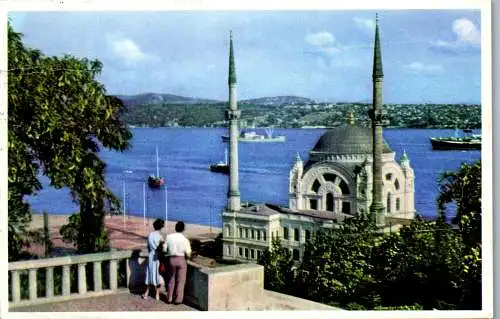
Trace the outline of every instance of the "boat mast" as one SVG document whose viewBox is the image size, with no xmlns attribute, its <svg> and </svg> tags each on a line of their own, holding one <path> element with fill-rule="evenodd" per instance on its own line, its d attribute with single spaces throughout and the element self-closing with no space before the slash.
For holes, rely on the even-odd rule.
<svg viewBox="0 0 500 319">
<path fill-rule="evenodd" d="M 157 171 L 156 169 L 157 172 L 156 177 L 158 178 L 160 177 L 159 172 L 159 163 L 158 150 L 158 146 L 156 146 L 156 167 Z"/>
</svg>

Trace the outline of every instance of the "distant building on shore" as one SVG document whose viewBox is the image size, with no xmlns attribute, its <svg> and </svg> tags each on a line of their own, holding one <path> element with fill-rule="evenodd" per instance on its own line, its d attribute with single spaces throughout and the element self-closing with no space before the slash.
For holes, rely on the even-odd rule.
<svg viewBox="0 0 500 319">
<path fill-rule="evenodd" d="M 414 173 L 406 153 L 403 153 L 398 163 L 395 154 L 382 138 L 382 89 L 383 77 L 377 19 L 375 41 L 373 78 L 374 84 L 374 105 L 371 116 L 373 128 L 356 127 L 353 113 L 349 114 L 348 125 L 331 129 L 324 133 L 310 152 L 308 160 L 304 163 L 298 154 L 290 171 L 289 184 L 289 204 L 287 208 L 269 204 L 248 204 L 244 202 L 240 205 L 238 192 L 238 205 L 229 205 L 237 187 L 237 171 L 230 170 L 230 184 L 228 193 L 228 206 L 222 214 L 223 226 L 223 258 L 247 261 L 257 261 L 264 250 L 271 246 L 273 238 L 279 238 L 283 246 L 291 250 L 292 258 L 297 261 L 301 259 L 305 243 L 311 238 L 312 234 L 322 229 L 333 228 L 346 219 L 360 213 L 373 212 L 377 217 L 377 222 L 382 228 L 414 219 L 415 214 L 414 199 Z M 230 79 L 235 78 L 234 61 L 230 65 Z M 230 59 L 234 59 L 231 42 Z M 230 81 L 233 91 L 236 83 Z M 233 100 L 233 113 L 237 109 Z M 232 158 L 237 160 L 237 153 Z"/>
</svg>

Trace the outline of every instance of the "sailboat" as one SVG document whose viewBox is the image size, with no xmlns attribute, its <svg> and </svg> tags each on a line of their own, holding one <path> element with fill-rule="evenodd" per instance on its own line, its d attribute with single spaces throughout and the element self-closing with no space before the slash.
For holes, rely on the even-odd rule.
<svg viewBox="0 0 500 319">
<path fill-rule="evenodd" d="M 229 174 L 229 168 L 228 159 L 227 148 L 225 151 L 225 161 L 212 164 L 209 167 L 212 172 L 222 173 L 225 174 Z"/>
<path fill-rule="evenodd" d="M 148 177 L 148 186 L 151 188 L 161 188 L 164 184 L 164 180 L 159 174 L 159 161 L 158 152 L 158 148 L 156 145 L 156 176 L 153 174 Z"/>
</svg>

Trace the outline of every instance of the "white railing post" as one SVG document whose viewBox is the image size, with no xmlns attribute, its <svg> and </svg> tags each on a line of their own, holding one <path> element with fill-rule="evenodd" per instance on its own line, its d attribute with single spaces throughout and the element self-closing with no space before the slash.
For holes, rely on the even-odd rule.
<svg viewBox="0 0 500 319">
<path fill-rule="evenodd" d="M 12 299 L 13 303 L 16 303 L 20 301 L 21 300 L 20 285 L 20 275 L 19 271 L 15 270 L 13 271 L 11 271 L 11 283 L 12 295 Z"/>
<path fill-rule="evenodd" d="M 62 281 L 62 295 L 65 296 L 66 296 L 70 295 L 71 291 L 71 286 L 70 269 L 70 265 L 65 265 L 63 266 Z"/>
<path fill-rule="evenodd" d="M 130 259 L 126 258 L 128 259 L 125 259 L 126 276 L 126 282 L 127 288 L 130 288 L 130 280 L 131 274 L 130 263 Z"/>
<path fill-rule="evenodd" d="M 36 268 L 34 269 L 29 269 L 29 299 L 31 300 L 35 300 L 37 297 L 37 270 Z"/>
<path fill-rule="evenodd" d="M 45 296 L 49 298 L 54 296 L 54 278 L 53 273 L 54 267 L 47 267 L 46 269 L 45 292 Z"/>
<path fill-rule="evenodd" d="M 117 271 L 118 269 L 117 260 L 110 260 L 109 271 L 109 277 L 110 289 L 113 290 L 117 290 L 118 286 L 117 277 Z"/>
<path fill-rule="evenodd" d="M 80 294 L 84 294 L 87 292 L 86 279 L 86 264 L 78 264 L 78 293 Z"/>
<path fill-rule="evenodd" d="M 95 261 L 97 262 L 93 262 L 93 275 L 94 287 L 94 291 L 96 291 L 97 292 L 102 290 L 102 273 L 101 262 L 99 261 Z"/>
</svg>

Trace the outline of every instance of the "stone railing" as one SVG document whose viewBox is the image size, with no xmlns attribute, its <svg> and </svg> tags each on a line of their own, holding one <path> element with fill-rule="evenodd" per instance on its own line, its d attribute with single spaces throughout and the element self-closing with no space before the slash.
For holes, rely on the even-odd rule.
<svg viewBox="0 0 500 319">
<path fill-rule="evenodd" d="M 82 298 L 93 297 L 124 292 L 143 292 L 147 258 L 147 253 L 142 251 L 111 251 L 111 252 L 12 262 L 8 266 L 10 279 L 9 288 L 9 308 L 13 308 Z M 264 290 L 264 275 L 263 266 L 252 264 L 220 265 L 213 267 L 207 267 L 188 260 L 188 272 L 185 290 L 184 302 L 200 310 L 279 310 L 288 309 L 305 310 L 316 309 L 335 310 L 334 308 L 301 299 Z"/>
<path fill-rule="evenodd" d="M 103 295 L 117 292 L 121 287 L 125 288 L 129 286 L 131 275 L 131 263 L 133 256 L 130 251 L 111 251 L 111 252 L 51 258 L 13 262 L 9 263 L 8 268 L 10 280 L 9 285 L 9 306 L 13 307 L 34 305 L 44 303 Z"/>
</svg>

